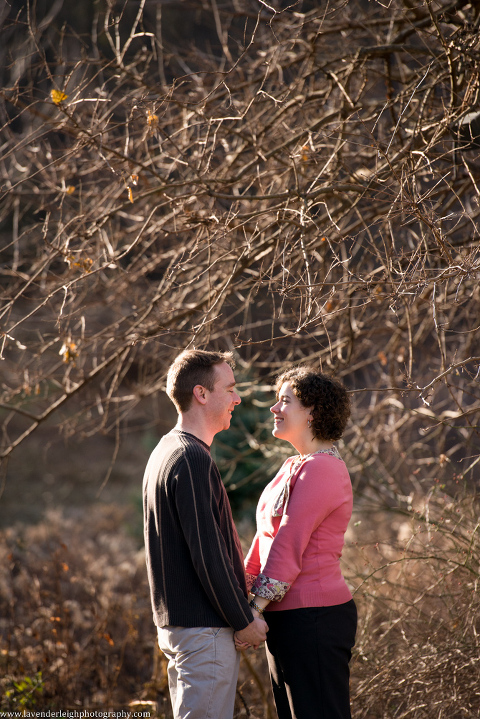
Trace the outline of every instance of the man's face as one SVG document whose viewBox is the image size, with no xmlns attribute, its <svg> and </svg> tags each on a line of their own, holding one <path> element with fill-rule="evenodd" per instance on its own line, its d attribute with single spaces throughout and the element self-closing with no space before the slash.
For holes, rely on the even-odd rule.
<svg viewBox="0 0 480 719">
<path fill-rule="evenodd" d="M 235 389 L 235 378 L 231 367 L 226 363 L 222 363 L 214 366 L 214 387 L 213 391 L 207 393 L 207 408 L 212 428 L 216 433 L 229 428 L 232 414 L 235 406 L 240 404 L 241 400 Z"/>
</svg>

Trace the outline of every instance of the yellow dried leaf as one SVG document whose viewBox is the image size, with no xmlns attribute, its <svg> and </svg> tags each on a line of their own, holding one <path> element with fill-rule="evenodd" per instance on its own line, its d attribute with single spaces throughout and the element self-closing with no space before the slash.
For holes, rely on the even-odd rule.
<svg viewBox="0 0 480 719">
<path fill-rule="evenodd" d="M 133 194 L 131 188 L 127 186 L 128 194 L 129 199 L 132 204 L 134 202 L 133 198 Z"/>
<path fill-rule="evenodd" d="M 72 185 L 68 185 L 65 190 L 66 194 L 71 195 L 75 192 L 76 187 Z"/>
<path fill-rule="evenodd" d="M 91 268 L 93 264 L 93 260 L 88 257 L 84 258 L 80 257 L 76 257 L 72 255 L 66 255 L 65 260 L 68 264 L 70 269 L 75 268 L 79 268 L 85 272 L 90 272 Z"/>
<path fill-rule="evenodd" d="M 382 365 L 382 366 L 386 366 L 388 363 L 388 359 L 386 355 L 383 351 L 379 351 L 377 355 Z"/>
<path fill-rule="evenodd" d="M 68 364 L 72 363 L 74 366 L 79 353 L 78 352 L 76 343 L 69 338 L 68 340 L 64 342 L 59 353 L 63 358 L 64 363 Z"/>
<path fill-rule="evenodd" d="M 139 178 L 138 174 L 132 174 L 131 176 L 131 180 L 133 185 L 137 185 L 138 184 L 138 180 Z"/>
<path fill-rule="evenodd" d="M 107 641 L 110 646 L 114 646 L 114 641 L 108 633 L 104 633 L 103 636 L 103 638 Z"/>
<path fill-rule="evenodd" d="M 150 112 L 150 110 L 147 110 L 147 123 L 149 126 L 151 130 L 155 130 L 157 128 L 158 124 L 158 117 L 157 115 Z"/>
<path fill-rule="evenodd" d="M 54 104 L 58 105 L 68 99 L 68 95 L 64 93 L 61 91 L 55 89 L 51 89 L 51 97 Z"/>
</svg>

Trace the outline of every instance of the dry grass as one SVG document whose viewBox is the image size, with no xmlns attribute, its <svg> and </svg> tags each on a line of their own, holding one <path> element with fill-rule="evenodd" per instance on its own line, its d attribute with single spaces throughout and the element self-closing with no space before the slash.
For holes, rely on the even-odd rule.
<svg viewBox="0 0 480 719">
<path fill-rule="evenodd" d="M 143 704 L 158 717 L 169 717 L 164 660 L 157 654 L 142 549 L 124 529 L 130 519 L 124 509 L 99 507 L 74 514 L 51 513 L 42 525 L 8 528 L 0 541 L 0 652 L 2 709 L 117 708 Z M 393 523 L 385 520 L 385 514 L 371 515 L 364 543 L 348 545 L 344 557 L 351 581 L 357 585 L 356 598 L 360 611 L 360 623 L 352 671 L 352 706 L 354 719 L 476 719 L 480 700 L 478 681 L 480 613 L 478 593 L 478 513 L 471 498 L 449 506 L 430 499 L 427 524 L 425 506 L 405 517 L 392 535 Z M 274 718 L 264 653 L 248 652 L 242 661 L 235 717 Z"/>
<path fill-rule="evenodd" d="M 467 719 L 479 718 L 480 690 L 478 680 L 480 656 L 480 600 L 478 594 L 479 562 L 478 507 L 472 497 L 456 502 L 437 496 L 410 513 L 399 525 L 396 539 L 386 543 L 372 542 L 356 548 L 356 564 L 363 560 L 362 572 L 363 576 L 356 595 L 361 611 L 355 658 L 352 667 L 352 702 L 355 719 Z M 378 535 L 379 524 L 374 522 L 375 529 L 369 533 Z M 384 537 L 388 535 L 383 517 Z"/>
<path fill-rule="evenodd" d="M 30 699 L 38 707 L 99 706 L 120 705 L 138 698 L 151 678 L 153 647 L 150 604 L 144 574 L 143 553 L 138 551 L 133 540 L 121 528 L 126 521 L 125 513 L 115 508 L 107 510 L 98 508 L 70 517 L 52 513 L 44 523 L 26 528 L 12 528 L 6 531 L 0 546 L 1 654 L 3 688 L 9 686 L 13 678 L 33 677 L 41 672 L 44 687 Z M 4 704 L 18 704 L 23 697 L 19 696 L 7 701 L 4 696 Z"/>
</svg>

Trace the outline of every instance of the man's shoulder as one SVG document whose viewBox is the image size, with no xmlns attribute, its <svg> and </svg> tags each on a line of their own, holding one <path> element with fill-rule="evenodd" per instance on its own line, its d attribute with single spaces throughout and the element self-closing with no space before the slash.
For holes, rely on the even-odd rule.
<svg viewBox="0 0 480 719">
<path fill-rule="evenodd" d="M 168 434 L 164 435 L 152 453 L 152 458 L 177 465 L 183 463 L 199 463 L 210 466 L 213 461 L 207 446 L 202 442 L 189 433 L 176 430 L 171 430 Z"/>
</svg>

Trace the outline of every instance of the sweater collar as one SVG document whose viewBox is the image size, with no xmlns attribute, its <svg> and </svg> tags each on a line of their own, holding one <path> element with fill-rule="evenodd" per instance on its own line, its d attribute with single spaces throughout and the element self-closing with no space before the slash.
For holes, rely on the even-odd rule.
<svg viewBox="0 0 480 719">
<path fill-rule="evenodd" d="M 171 431 L 172 434 L 182 435 L 183 436 L 188 437 L 193 439 L 200 444 L 209 451 L 210 451 L 210 446 L 202 440 L 193 434 L 185 431 L 174 428 Z"/>
</svg>

